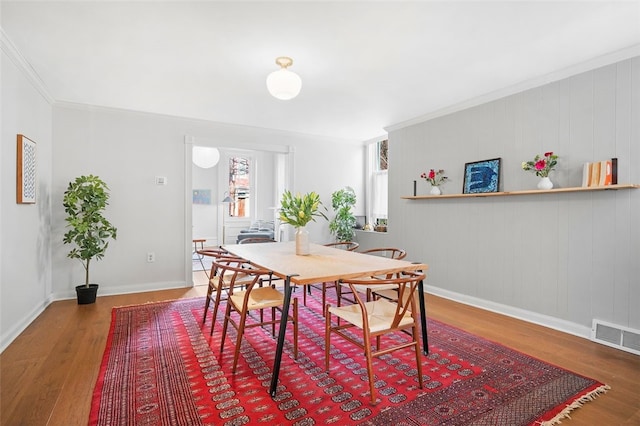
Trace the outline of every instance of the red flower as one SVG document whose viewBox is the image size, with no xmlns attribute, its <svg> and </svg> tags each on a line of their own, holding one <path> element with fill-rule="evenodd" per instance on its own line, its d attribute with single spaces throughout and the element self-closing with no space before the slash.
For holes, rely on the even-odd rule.
<svg viewBox="0 0 640 426">
<path fill-rule="evenodd" d="M 549 156 L 553 155 L 553 152 L 547 152 L 543 155 L 546 157 L 551 157 Z"/>
<path fill-rule="evenodd" d="M 545 159 L 541 159 L 535 163 L 535 169 L 538 170 L 542 170 L 546 167 L 546 163 Z"/>
<path fill-rule="evenodd" d="M 435 169 L 431 169 L 429 173 L 429 179 L 434 179 L 436 175 L 435 171 L 433 170 Z"/>
</svg>

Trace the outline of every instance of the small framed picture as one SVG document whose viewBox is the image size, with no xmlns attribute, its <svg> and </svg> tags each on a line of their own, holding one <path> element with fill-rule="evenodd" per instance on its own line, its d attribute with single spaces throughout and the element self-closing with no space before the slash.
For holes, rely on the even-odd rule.
<svg viewBox="0 0 640 426">
<path fill-rule="evenodd" d="M 464 173 L 463 194 L 499 192 L 500 176 L 501 158 L 492 159 L 467 163 L 465 165 Z"/>
<path fill-rule="evenodd" d="M 23 135 L 17 134 L 17 161 L 16 200 L 18 204 L 34 204 L 36 200 L 37 174 L 36 159 L 36 143 Z"/>
<path fill-rule="evenodd" d="M 194 189 L 193 192 L 193 204 L 211 204 L 211 190 L 209 189 Z"/>
</svg>

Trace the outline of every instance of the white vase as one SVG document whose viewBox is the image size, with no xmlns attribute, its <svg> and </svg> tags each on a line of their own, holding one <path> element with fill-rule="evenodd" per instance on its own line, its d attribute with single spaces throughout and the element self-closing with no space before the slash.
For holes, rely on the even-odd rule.
<svg viewBox="0 0 640 426">
<path fill-rule="evenodd" d="M 296 250 L 296 255 L 310 255 L 309 238 L 309 233 L 305 227 L 298 227 L 295 234 Z"/>
<path fill-rule="evenodd" d="M 439 187 L 437 186 L 432 186 L 431 191 L 430 189 L 430 194 L 433 195 L 441 195 L 441 191 Z"/>
<path fill-rule="evenodd" d="M 538 189 L 543 190 L 549 190 L 553 188 L 553 184 L 549 177 L 542 177 L 537 186 Z"/>
</svg>

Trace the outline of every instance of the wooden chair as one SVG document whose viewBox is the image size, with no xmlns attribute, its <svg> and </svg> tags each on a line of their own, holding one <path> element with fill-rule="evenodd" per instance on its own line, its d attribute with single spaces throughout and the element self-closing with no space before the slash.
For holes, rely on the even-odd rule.
<svg viewBox="0 0 640 426">
<path fill-rule="evenodd" d="M 423 388 L 423 380 L 418 327 L 417 310 L 415 306 L 415 295 L 419 282 L 425 278 L 425 273 L 405 272 L 394 278 L 340 279 L 340 285 L 350 286 L 356 300 L 355 304 L 344 306 L 332 307 L 329 303 L 325 307 L 325 369 L 329 371 L 329 361 L 331 346 L 330 340 L 331 334 L 337 335 L 364 350 L 366 359 L 371 401 L 372 405 L 376 403 L 376 396 L 374 388 L 373 357 L 380 356 L 397 350 L 414 347 L 419 386 Z M 394 286 L 400 296 L 396 302 L 392 302 L 385 299 L 363 302 L 355 286 L 359 285 L 374 286 Z M 411 340 L 407 342 L 406 337 L 402 339 L 384 339 L 385 347 L 381 346 L 381 336 L 388 334 L 403 331 L 410 331 L 409 336 Z M 337 324 L 332 324 L 332 315 L 338 318 Z M 371 343 L 374 336 L 376 340 L 375 349 Z"/>
<path fill-rule="evenodd" d="M 229 277 L 223 277 L 223 271 L 219 270 L 216 260 L 237 261 L 242 261 L 244 260 L 225 252 L 220 252 L 213 260 L 209 276 L 207 295 L 206 297 L 202 323 L 205 324 L 208 310 L 210 306 L 211 302 L 213 302 L 213 310 L 211 332 L 212 333 L 214 329 L 218 310 L 224 290 L 228 287 Z M 237 286 L 242 284 L 241 280 L 246 278 L 246 276 L 239 276 L 235 278 L 238 280 Z"/>
<path fill-rule="evenodd" d="M 405 258 L 407 254 L 405 250 L 391 247 L 383 247 L 379 248 L 374 248 L 362 251 L 360 253 L 400 260 Z M 344 299 L 352 303 L 355 303 L 355 298 L 349 298 L 348 294 L 350 290 L 348 286 L 336 286 L 337 300 Z M 359 285 L 354 287 L 356 290 L 366 294 L 366 300 L 370 301 L 372 297 L 372 292 L 373 288 L 368 287 L 364 285 Z M 395 286 L 388 287 L 379 286 L 375 286 L 375 291 L 391 290 L 395 289 Z M 392 278 L 391 274 L 386 276 L 380 276 L 372 277 L 379 279 Z M 345 297 L 345 290 L 347 291 L 347 295 Z"/>
<path fill-rule="evenodd" d="M 359 247 L 359 243 L 351 241 L 345 242 L 337 242 L 324 244 L 325 246 L 350 251 L 354 251 Z M 328 288 L 334 288 L 338 285 L 336 282 L 325 282 L 321 284 L 322 288 L 322 306 L 323 312 L 326 302 L 326 292 Z M 307 290 L 303 292 L 303 305 L 306 306 L 307 291 L 311 295 L 311 288 L 316 286 L 315 285 L 307 285 L 306 288 Z"/>
<path fill-rule="evenodd" d="M 207 273 L 207 269 L 204 264 L 203 260 L 205 257 L 216 258 L 223 256 L 229 253 L 221 247 L 216 248 L 202 248 L 195 251 L 201 264 L 203 270 L 208 279 L 212 276 Z"/>
<path fill-rule="evenodd" d="M 247 328 L 271 325 L 271 334 L 275 336 L 275 326 L 280 323 L 280 318 L 276 318 L 276 310 L 281 313 L 285 295 L 270 285 L 262 286 L 264 277 L 273 275 L 270 271 L 252 267 L 247 261 L 239 260 L 220 260 L 215 262 L 222 277 L 228 277 L 228 296 L 221 340 L 220 350 L 221 354 L 224 349 L 225 339 L 229 323 L 236 329 L 237 333 L 232 372 L 235 373 L 240 352 L 243 334 Z M 293 322 L 293 342 L 294 359 L 298 354 L 298 306 L 297 299 L 293 297 L 293 314 L 288 316 L 288 320 Z M 271 320 L 264 320 L 261 312 L 266 309 L 271 309 Z M 242 280 L 244 289 L 237 288 L 238 279 Z M 259 318 L 249 314 L 253 311 L 259 311 Z M 236 313 L 238 318 L 234 319 Z"/>
</svg>

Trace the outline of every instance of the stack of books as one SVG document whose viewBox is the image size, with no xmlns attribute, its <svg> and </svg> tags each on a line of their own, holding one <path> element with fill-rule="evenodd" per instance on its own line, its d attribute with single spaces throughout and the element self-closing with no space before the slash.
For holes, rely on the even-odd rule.
<svg viewBox="0 0 640 426">
<path fill-rule="evenodd" d="M 604 186 L 617 184 L 617 158 L 611 158 L 613 159 L 596 162 L 585 163 L 583 169 L 583 174 L 582 187 Z"/>
</svg>

